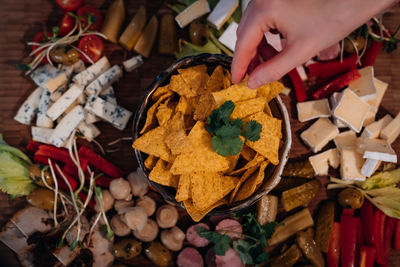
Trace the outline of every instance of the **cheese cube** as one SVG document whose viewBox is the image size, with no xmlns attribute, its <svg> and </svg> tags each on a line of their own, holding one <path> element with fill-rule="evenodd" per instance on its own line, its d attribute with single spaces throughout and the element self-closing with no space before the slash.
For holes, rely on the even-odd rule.
<svg viewBox="0 0 400 267">
<path fill-rule="evenodd" d="M 268 44 L 272 46 L 277 52 L 281 52 L 282 50 L 282 43 L 281 38 L 279 33 L 275 34 L 274 34 L 269 31 L 264 33 L 264 36 Z M 302 70 L 298 71 L 300 76 L 303 80 L 303 75 L 305 75 L 305 72 L 304 67 Z M 300 73 L 301 72 L 303 73 Z"/>
<path fill-rule="evenodd" d="M 339 131 L 337 127 L 331 123 L 329 119 L 325 118 L 320 118 L 312 125 L 306 130 L 302 132 L 300 136 L 303 141 L 311 148 L 314 153 L 319 152 L 327 143 L 338 135 Z"/>
<path fill-rule="evenodd" d="M 370 108 L 367 113 L 364 119 L 363 123 L 363 127 L 365 127 L 369 125 L 375 121 L 375 118 L 377 111 L 375 108 L 375 107 L 370 106 Z"/>
<path fill-rule="evenodd" d="M 363 129 L 362 137 L 369 138 L 378 138 L 380 134 L 382 129 L 386 127 L 393 119 L 391 115 L 387 114 L 387 115 L 379 120 L 374 122 Z"/>
<path fill-rule="evenodd" d="M 46 144 L 51 144 L 50 142 L 50 138 L 54 131 L 54 129 L 45 128 L 41 127 L 32 126 L 31 129 L 32 140 L 38 142 Z"/>
<path fill-rule="evenodd" d="M 207 20 L 209 23 L 219 30 L 232 15 L 238 6 L 239 4 L 239 0 L 220 0 L 208 17 Z"/>
<path fill-rule="evenodd" d="M 114 103 L 112 104 L 117 104 L 117 102 L 115 94 L 113 87 L 112 88 L 111 86 L 104 89 L 100 92 L 99 97 L 106 101 L 107 102 Z"/>
<path fill-rule="evenodd" d="M 117 81 L 121 78 L 123 73 L 121 68 L 117 65 L 114 65 L 114 66 L 103 73 L 97 78 L 93 81 L 85 88 L 85 93 L 86 91 L 87 95 L 92 95 L 96 96 L 104 89 L 108 87 L 112 84 Z"/>
<path fill-rule="evenodd" d="M 40 87 L 47 89 L 50 93 L 53 92 L 63 86 L 67 84 L 68 80 L 66 74 L 62 72 L 55 67 L 49 64 L 47 64 L 40 67 L 39 67 L 34 71 L 30 75 L 33 81 Z"/>
<path fill-rule="evenodd" d="M 361 172 L 364 176 L 369 177 L 373 174 L 374 174 L 377 169 L 378 169 L 381 163 L 381 161 L 373 159 L 366 159 L 362 167 Z"/>
<path fill-rule="evenodd" d="M 38 111 L 39 102 L 41 93 L 42 93 L 42 89 L 39 87 L 33 91 L 20 107 L 18 110 L 16 116 L 15 114 L 14 120 L 15 120 L 23 124 L 29 125 L 34 117 Z"/>
<path fill-rule="evenodd" d="M 329 103 L 327 99 L 325 98 L 326 99 L 314 100 L 312 101 L 298 102 L 297 105 L 298 120 L 301 122 L 309 121 L 310 120 L 321 117 L 328 117 L 330 116 L 330 112 Z"/>
<path fill-rule="evenodd" d="M 78 98 L 83 92 L 83 87 L 80 86 L 75 84 L 72 84 L 72 85 L 55 103 L 48 109 L 46 113 L 49 118 L 54 121 L 72 105 Z"/>
<path fill-rule="evenodd" d="M 334 144 L 335 142 L 336 147 L 339 151 L 343 149 L 344 148 L 355 148 L 357 145 L 357 137 L 354 131 L 350 130 L 343 132 L 338 134 L 334 139 Z"/>
<path fill-rule="evenodd" d="M 338 102 L 339 99 L 341 94 L 337 92 L 334 92 L 330 97 L 330 102 L 332 109 L 330 110 L 332 110 L 337 106 Z M 348 128 L 348 126 L 339 119 L 333 117 L 333 123 L 339 128 Z"/>
<path fill-rule="evenodd" d="M 85 87 L 108 69 L 110 68 L 110 64 L 108 60 L 105 56 L 101 57 L 97 62 L 90 66 L 86 69 L 80 72 L 76 75 L 73 77 L 72 82 L 73 82 L 83 87 Z"/>
<path fill-rule="evenodd" d="M 82 121 L 77 127 L 80 132 L 85 138 L 87 140 L 90 142 L 92 142 L 96 137 L 100 135 L 101 132 L 100 131 L 94 124 L 88 124 L 84 121 Z"/>
<path fill-rule="evenodd" d="M 309 157 L 310 164 L 311 164 L 316 175 L 322 175 L 320 176 L 328 175 L 329 166 L 333 167 L 334 168 L 338 168 L 340 161 L 339 155 L 339 151 L 335 148 L 334 149 L 330 149 L 324 152 Z"/>
<path fill-rule="evenodd" d="M 361 154 L 357 153 L 354 149 L 343 148 L 341 151 L 340 164 L 341 165 L 340 170 L 341 177 L 343 180 L 358 181 L 363 181 L 365 180 L 365 176 L 361 173 L 361 169 L 364 163 L 364 160 Z"/>
<path fill-rule="evenodd" d="M 374 80 L 377 90 L 377 94 L 375 98 L 367 101 L 367 103 L 376 108 L 376 110 L 378 110 L 384 95 L 388 87 L 388 84 L 376 78 L 374 78 Z"/>
<path fill-rule="evenodd" d="M 198 0 L 189 6 L 175 17 L 176 22 L 177 22 L 180 27 L 183 28 L 196 19 L 210 12 L 210 8 L 207 0 Z"/>
<path fill-rule="evenodd" d="M 359 137 L 357 141 L 357 152 L 364 155 L 362 156 L 365 158 L 380 160 L 386 162 L 390 162 L 397 163 L 397 155 L 396 153 L 391 147 L 386 140 L 380 139 L 371 139 Z"/>
<path fill-rule="evenodd" d="M 236 22 L 232 22 L 228 27 L 222 34 L 218 40 L 224 45 L 230 49 L 231 51 L 235 51 L 235 47 L 237 39 L 237 37 L 236 32 L 238 28 L 238 24 Z"/>
<path fill-rule="evenodd" d="M 52 103 L 50 99 L 50 93 L 47 89 L 43 88 L 42 89 L 38 105 L 38 109 L 36 121 L 36 125 L 40 127 L 51 128 L 53 127 L 53 121 L 46 115 L 48 107 L 49 107 Z"/>
<path fill-rule="evenodd" d="M 135 56 L 127 60 L 123 61 L 123 63 L 122 63 L 125 70 L 125 71 L 130 72 L 140 67 L 144 63 L 143 59 L 141 55 L 137 55 L 139 56 Z"/>
<path fill-rule="evenodd" d="M 78 61 L 70 65 L 61 65 L 60 63 L 59 67 L 60 71 L 65 73 L 68 79 L 69 80 L 73 75 L 85 70 L 85 65 L 83 61 L 82 60 L 78 60 Z"/>
<path fill-rule="evenodd" d="M 339 119 L 346 124 L 353 130 L 358 133 L 360 132 L 363 124 L 363 122 L 370 107 L 370 105 L 360 99 L 353 91 L 349 89 L 345 89 L 341 95 L 337 104 L 333 110 L 332 113 L 335 118 Z"/>
<path fill-rule="evenodd" d="M 385 127 L 382 130 L 380 134 L 380 137 L 387 140 L 389 144 L 393 143 L 399 135 L 400 133 L 400 111 L 395 118 Z"/>
<path fill-rule="evenodd" d="M 374 77 L 374 70 L 372 66 L 368 66 L 358 70 L 361 75 L 361 77 L 357 79 L 350 83 L 348 87 L 353 91 L 364 101 L 375 99 L 377 95 L 377 88 L 375 84 Z"/>
<path fill-rule="evenodd" d="M 243 13 L 244 13 L 246 9 L 247 8 L 249 3 L 250 3 L 251 0 L 242 0 L 241 3 L 242 14 Z"/>
</svg>

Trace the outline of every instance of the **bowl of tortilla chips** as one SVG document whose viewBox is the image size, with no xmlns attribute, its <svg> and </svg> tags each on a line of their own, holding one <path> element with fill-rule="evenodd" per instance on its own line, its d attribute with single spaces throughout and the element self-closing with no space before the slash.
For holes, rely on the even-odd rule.
<svg viewBox="0 0 400 267">
<path fill-rule="evenodd" d="M 133 132 L 133 147 L 139 164 L 153 187 L 169 202 L 185 208 L 194 221 L 198 221 L 208 214 L 223 214 L 235 212 L 248 207 L 270 191 L 279 183 L 282 171 L 287 159 L 291 144 L 291 132 L 288 112 L 279 95 L 284 86 L 279 82 L 273 82 L 254 90 L 247 88 L 247 81 L 237 84 L 231 84 L 230 67 L 232 58 L 224 55 L 201 54 L 178 60 L 159 75 L 148 88 L 134 117 Z"/>
</svg>

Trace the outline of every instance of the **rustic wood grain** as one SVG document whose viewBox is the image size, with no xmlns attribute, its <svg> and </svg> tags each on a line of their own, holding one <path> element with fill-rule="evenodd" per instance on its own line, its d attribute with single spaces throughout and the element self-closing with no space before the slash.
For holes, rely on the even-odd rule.
<svg viewBox="0 0 400 267">
<path fill-rule="evenodd" d="M 58 23 L 62 13 L 53 0 L 0 0 L 0 119 L 0 131 L 4 136 L 5 140 L 12 145 L 23 148 L 30 138 L 30 128 L 13 120 L 15 114 L 20 105 L 35 87 L 32 81 L 15 68 L 18 63 L 25 62 L 29 50 L 25 44 L 29 40 L 46 26 L 50 28 Z M 154 48 L 151 57 L 136 71 L 129 73 L 125 73 L 123 78 L 114 86 L 119 104 L 134 112 L 140 103 L 142 95 L 146 88 L 161 71 L 174 61 L 173 56 L 163 56 L 156 53 Z M 378 78 L 390 84 L 385 96 L 378 114 L 378 118 L 389 112 L 394 117 L 400 110 L 400 50 L 390 54 L 380 53 L 375 66 L 375 73 Z M 308 148 L 299 140 L 298 133 L 310 124 L 305 123 L 301 124 L 296 119 L 294 96 L 293 93 L 283 99 L 290 110 L 293 135 L 293 145 L 291 151 L 291 157 L 304 157 L 310 154 Z M 134 157 L 133 151 L 130 147 L 130 142 L 124 142 L 116 146 L 121 151 L 107 154 L 107 158 L 118 165 L 127 173 L 136 169 L 138 165 Z M 146 4 L 149 15 L 163 13 L 165 9 L 160 8 L 163 1 L 156 1 L 137 0 L 133 1 L 125 1 L 127 12 L 125 24 L 129 22 L 133 15 L 141 4 Z M 132 121 L 123 132 L 114 128 L 107 123 L 97 123 L 103 134 L 97 139 L 103 145 L 118 138 L 131 136 Z M 24 205 L 24 199 L 15 200 L 10 203 L 6 195 L 0 192 L 0 226 L 4 224 L 12 215 L 16 211 Z M 133 55 L 114 45 L 106 44 L 106 54 L 113 64 L 120 64 L 122 60 Z M 2 266 L 19 266 L 13 253 L 0 242 L 0 262 Z M 400 13 L 385 15 L 385 23 L 390 29 L 394 29 L 400 22 Z M 111 1 L 88 1 L 84 2 L 100 9 L 104 14 Z M 400 266 L 400 253 L 392 253 L 389 266 Z M 392 145 L 400 157 L 400 140 L 398 140 Z"/>
</svg>

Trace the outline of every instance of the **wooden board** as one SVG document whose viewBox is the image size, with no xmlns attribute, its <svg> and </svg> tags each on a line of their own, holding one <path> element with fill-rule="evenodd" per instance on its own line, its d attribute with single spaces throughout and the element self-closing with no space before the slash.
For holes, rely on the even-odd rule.
<svg viewBox="0 0 400 267">
<path fill-rule="evenodd" d="M 25 43 L 33 39 L 36 33 L 43 30 L 45 26 L 50 27 L 56 25 L 62 13 L 53 0 L 0 0 L 0 102 L 0 133 L 3 133 L 5 140 L 12 145 L 23 148 L 30 138 L 30 128 L 13 120 L 14 115 L 21 104 L 35 87 L 32 81 L 20 71 L 16 69 L 16 65 L 22 62 L 26 63 L 26 56 L 30 51 Z M 134 112 L 140 103 L 142 95 L 146 88 L 160 72 L 175 60 L 173 56 L 163 56 L 156 53 L 154 48 L 151 57 L 145 60 L 144 65 L 136 71 L 124 74 L 124 76 L 115 86 L 118 103 Z M 378 78 L 390 84 L 377 117 L 389 113 L 394 116 L 400 111 L 400 50 L 390 54 L 380 53 L 375 66 L 375 73 Z M 296 121 L 297 116 L 295 107 L 294 94 L 292 93 L 283 99 L 288 107 L 292 120 L 293 142 L 290 157 L 306 157 L 311 154 L 309 150 L 298 138 L 300 132 L 310 124 Z M 119 148 L 119 152 L 107 154 L 107 158 L 118 165 L 127 173 L 136 169 L 138 165 L 135 158 L 129 142 L 123 142 L 112 148 Z M 161 0 L 154 1 L 136 0 L 134 1 L 125 1 L 127 12 L 125 23 L 126 25 L 141 4 L 146 4 L 149 16 L 166 11 L 160 7 Z M 101 122 L 97 124 L 103 133 L 97 140 L 104 145 L 120 137 L 131 137 L 131 122 L 124 131 L 120 131 L 105 123 Z M 6 194 L 0 193 L 0 227 L 8 220 L 16 210 L 20 209 L 24 204 L 24 200 L 16 200 L 10 203 Z M 114 45 L 106 44 L 106 54 L 113 64 L 120 64 L 122 60 L 134 55 Z M 9 266 L 18 266 L 13 253 L 0 242 L 0 262 L 5 263 Z M 385 24 L 393 30 L 400 22 L 400 13 L 385 16 Z M 85 3 L 101 9 L 103 14 L 111 1 L 93 1 L 86 0 Z M 390 266 L 400 266 L 400 253 L 393 253 L 390 262 Z M 400 139 L 392 145 L 400 157 Z"/>
</svg>

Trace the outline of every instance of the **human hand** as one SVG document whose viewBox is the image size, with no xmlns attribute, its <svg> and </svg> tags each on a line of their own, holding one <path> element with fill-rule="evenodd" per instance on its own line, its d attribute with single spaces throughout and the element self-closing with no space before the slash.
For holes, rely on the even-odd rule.
<svg viewBox="0 0 400 267">
<path fill-rule="evenodd" d="M 237 31 L 237 41 L 231 69 L 233 83 L 238 83 L 244 78 L 251 60 L 257 53 L 257 46 L 264 37 L 264 33 L 272 29 L 278 30 L 286 40 L 285 48 L 271 59 L 257 66 L 249 76 L 248 83 L 249 88 L 255 88 L 272 81 L 279 79 L 295 67 L 302 64 L 322 50 L 341 40 L 359 26 L 375 15 L 391 6 L 399 0 L 312 0 L 252 0 L 243 15 Z"/>
</svg>

